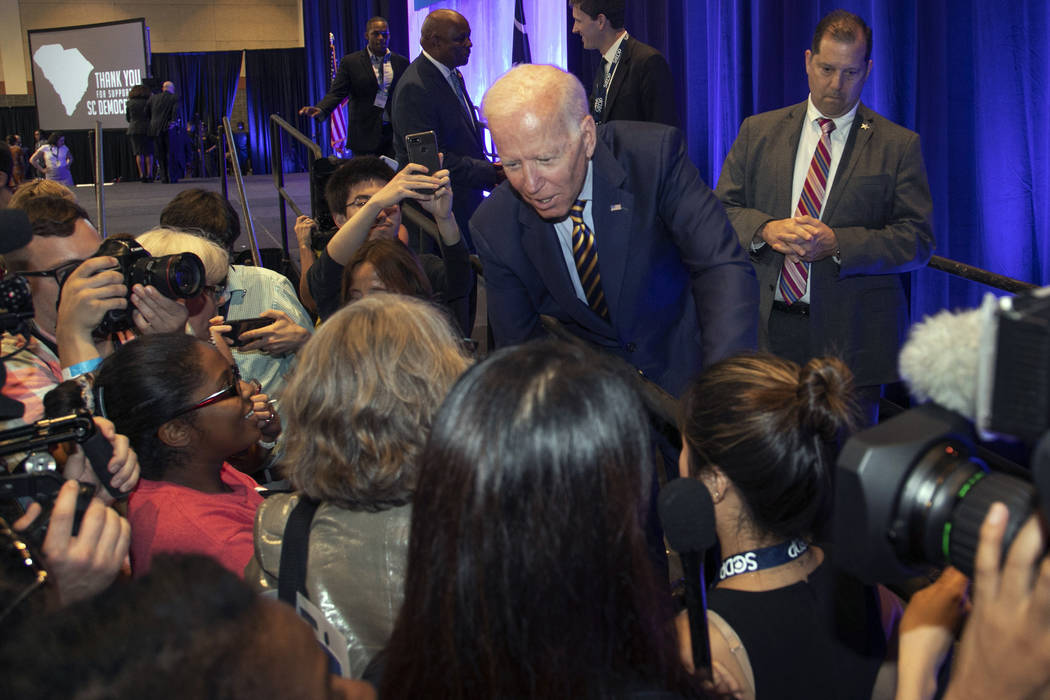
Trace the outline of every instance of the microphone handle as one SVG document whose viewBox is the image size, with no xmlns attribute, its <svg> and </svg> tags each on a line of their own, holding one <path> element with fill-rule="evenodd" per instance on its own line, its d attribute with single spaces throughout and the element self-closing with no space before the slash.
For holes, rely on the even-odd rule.
<svg viewBox="0 0 1050 700">
<path fill-rule="evenodd" d="M 685 596 L 690 632 L 694 666 L 697 671 L 705 671 L 710 678 L 711 672 L 711 655 L 706 614 L 706 595 L 703 572 L 703 552 L 684 552 L 680 554 L 685 580 Z"/>
<path fill-rule="evenodd" d="M 109 494 L 117 501 L 125 499 L 128 495 L 113 487 L 110 482 L 113 476 L 108 469 L 108 464 L 113 455 L 113 447 L 97 427 L 92 434 L 85 441 L 80 444 L 90 465 L 100 482 Z"/>
</svg>

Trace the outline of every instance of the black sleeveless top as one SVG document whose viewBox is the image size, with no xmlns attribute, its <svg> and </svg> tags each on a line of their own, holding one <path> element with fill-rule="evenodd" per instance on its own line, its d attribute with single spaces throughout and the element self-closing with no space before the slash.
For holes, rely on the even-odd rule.
<svg viewBox="0 0 1050 700">
<path fill-rule="evenodd" d="M 811 700 L 839 698 L 870 698 L 877 672 L 887 650 L 880 619 L 877 590 L 832 567 L 826 560 L 809 575 L 808 580 L 770 591 L 752 592 L 715 588 L 708 592 L 708 608 L 722 616 L 739 636 L 746 650 L 754 673 L 756 697 L 760 700 L 804 698 Z"/>
</svg>

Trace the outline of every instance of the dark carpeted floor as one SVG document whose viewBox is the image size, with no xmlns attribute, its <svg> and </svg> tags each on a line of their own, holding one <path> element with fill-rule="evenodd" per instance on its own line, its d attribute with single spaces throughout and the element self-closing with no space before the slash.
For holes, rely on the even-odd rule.
<svg viewBox="0 0 1050 700">
<path fill-rule="evenodd" d="M 184 179 L 177 184 L 143 183 L 136 181 L 107 184 L 104 188 L 105 231 L 107 235 L 125 233 L 136 235 L 159 225 L 160 212 L 169 201 L 181 191 L 193 188 L 221 191 L 221 184 L 218 178 Z M 278 199 L 272 175 L 251 175 L 245 177 L 245 193 L 260 248 L 282 247 L 282 240 Z M 309 194 L 308 175 L 303 173 L 285 175 L 285 188 L 303 210 L 309 214 Z M 101 230 L 102 226 L 98 216 L 94 185 L 76 187 L 78 200 Z M 298 254 L 293 227 L 296 216 L 293 211 L 286 206 L 289 247 L 292 259 L 298 262 Z M 240 214 L 241 204 L 233 177 L 228 182 L 230 201 Z M 249 248 L 249 232 L 242 213 L 242 235 L 236 246 L 238 251 Z"/>
</svg>

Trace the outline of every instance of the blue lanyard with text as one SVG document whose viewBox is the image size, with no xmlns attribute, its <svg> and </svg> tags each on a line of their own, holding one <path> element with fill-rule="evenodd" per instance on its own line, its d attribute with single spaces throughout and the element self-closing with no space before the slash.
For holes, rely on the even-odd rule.
<svg viewBox="0 0 1050 700">
<path fill-rule="evenodd" d="M 801 539 L 793 539 L 770 547 L 738 553 L 723 560 L 719 571 L 718 580 L 723 581 L 734 576 L 775 567 L 795 560 L 807 551 L 809 545 Z"/>
</svg>

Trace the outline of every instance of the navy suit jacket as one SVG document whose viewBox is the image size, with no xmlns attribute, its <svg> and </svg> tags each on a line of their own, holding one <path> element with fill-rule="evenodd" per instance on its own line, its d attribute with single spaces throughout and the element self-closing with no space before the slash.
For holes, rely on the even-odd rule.
<svg viewBox="0 0 1050 700">
<path fill-rule="evenodd" d="M 499 182 L 498 169 L 485 156 L 480 128 L 469 116 L 453 90 L 438 68 L 421 52 L 404 73 L 395 91 L 392 115 L 396 159 L 403 167 L 408 161 L 405 135 L 431 130 L 435 131 L 439 149 L 444 155 L 444 166 L 449 170 L 453 196 L 453 211 L 462 232 L 466 233 L 469 218 L 483 198 L 482 190 L 492 190 Z"/>
<path fill-rule="evenodd" d="M 857 386 L 871 386 L 897 381 L 897 353 L 907 330 L 908 307 L 900 274 L 926 266 L 935 245 L 931 222 L 932 206 L 918 134 L 885 119 L 860 103 L 820 219 L 835 231 L 840 250 L 839 263 L 830 256 L 812 264 L 810 275 L 810 339 L 815 354 L 833 354 L 842 358 L 854 373 Z M 767 221 L 791 217 L 796 203 L 791 201 L 795 159 L 808 102 L 746 118 L 726 159 L 716 190 L 743 244 L 749 250 L 753 238 Z M 766 349 L 768 321 L 784 257 L 767 245 L 750 254 L 760 282 L 760 345 Z"/>
<path fill-rule="evenodd" d="M 681 131 L 663 125 L 619 121 L 600 126 L 593 158 L 592 206 L 599 270 L 611 317 L 607 323 L 577 297 L 552 223 L 544 220 L 505 182 L 479 207 L 470 224 L 483 265 L 490 321 L 497 345 L 511 345 L 541 334 L 540 314 L 554 316 L 573 334 L 624 359 L 676 397 L 703 367 L 734 352 L 755 347 L 758 292 L 754 273 L 722 208 L 689 159 Z"/>
<path fill-rule="evenodd" d="M 664 56 L 654 48 L 627 35 L 621 44 L 622 50 L 620 61 L 609 87 L 601 115 L 594 112 L 594 98 L 604 79 L 603 70 L 598 70 L 590 98 L 591 112 L 598 124 L 614 120 L 628 120 L 656 122 L 678 127 L 678 116 L 675 103 L 674 86 L 669 66 Z"/>
<path fill-rule="evenodd" d="M 355 155 L 388 153 L 389 144 L 383 142 L 383 110 L 373 105 L 379 86 L 372 65 L 368 48 L 343 56 L 328 94 L 316 105 L 322 112 L 318 119 L 326 120 L 343 99 L 349 97 L 348 132 L 348 145 Z M 390 62 L 393 72 L 392 83 L 388 91 L 388 107 L 398 81 L 409 65 L 408 59 L 391 51 Z"/>
</svg>

